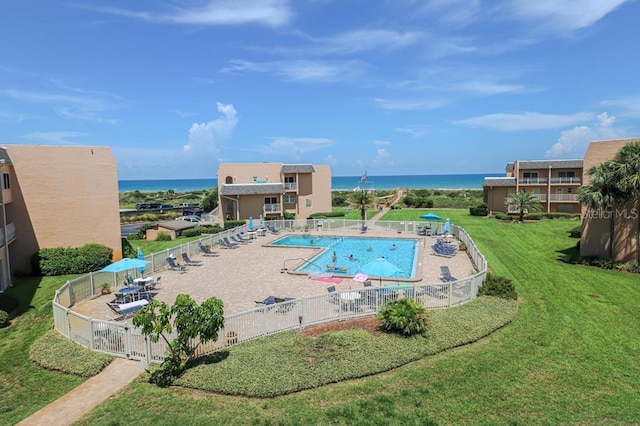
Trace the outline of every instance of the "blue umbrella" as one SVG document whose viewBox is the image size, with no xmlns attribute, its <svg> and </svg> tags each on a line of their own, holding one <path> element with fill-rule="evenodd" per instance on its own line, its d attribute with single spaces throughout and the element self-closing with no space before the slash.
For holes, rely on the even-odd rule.
<svg viewBox="0 0 640 426">
<path fill-rule="evenodd" d="M 397 272 L 401 272 L 401 269 L 392 263 L 388 262 L 385 258 L 378 258 L 373 261 L 368 263 L 362 267 L 359 271 L 370 276 L 375 276 L 380 277 L 381 283 L 383 277 L 390 277 L 397 273 Z"/>
<path fill-rule="evenodd" d="M 264 222 L 262 214 L 259 217 L 259 223 L 260 229 L 263 229 L 264 227 Z"/>
<path fill-rule="evenodd" d="M 421 219 L 430 220 L 442 220 L 442 218 L 441 217 L 437 215 L 432 213 L 430 213 L 420 216 Z"/>
<path fill-rule="evenodd" d="M 144 255 L 141 249 L 139 247 L 137 250 L 137 256 L 138 260 L 140 260 L 144 261 Z M 144 265 L 143 267 L 140 268 L 139 271 L 141 275 L 144 275 L 145 269 Z"/>
<path fill-rule="evenodd" d="M 133 269 L 145 267 L 150 262 L 145 260 L 125 258 L 107 266 L 100 270 L 102 272 L 112 272 L 116 273 Z"/>
<path fill-rule="evenodd" d="M 450 228 L 450 220 L 451 219 L 447 218 L 444 225 L 444 229 L 443 230 L 446 235 L 449 232 Z"/>
<path fill-rule="evenodd" d="M 250 215 L 249 220 L 248 228 L 249 232 L 250 232 L 254 231 L 254 227 L 252 215 L 251 217 Z"/>
</svg>

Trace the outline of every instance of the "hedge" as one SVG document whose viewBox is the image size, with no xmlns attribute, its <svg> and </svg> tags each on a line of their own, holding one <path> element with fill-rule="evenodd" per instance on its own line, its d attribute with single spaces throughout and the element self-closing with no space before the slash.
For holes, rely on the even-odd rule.
<svg viewBox="0 0 640 426">
<path fill-rule="evenodd" d="M 571 220 L 578 219 L 582 216 L 578 213 L 571 213 L 549 212 L 537 212 L 535 213 L 529 213 L 525 215 L 525 220 L 530 220 L 553 219 L 562 219 Z"/>
<path fill-rule="evenodd" d="M 344 217 L 345 215 L 344 211 L 337 211 L 333 212 L 320 212 L 311 214 L 308 218 L 311 219 L 329 218 L 334 217 Z"/>
<path fill-rule="evenodd" d="M 489 212 L 487 204 L 481 204 L 477 206 L 469 208 L 470 214 L 472 216 L 487 216 Z"/>
<path fill-rule="evenodd" d="M 72 274 L 80 274 L 87 273 L 101 269 L 111 263 L 113 254 L 113 249 L 100 244 L 87 244 L 81 247 L 75 248 L 68 247 L 48 248 L 42 249 L 32 256 L 31 263 L 36 273 L 46 276 L 54 276 Z"/>
</svg>

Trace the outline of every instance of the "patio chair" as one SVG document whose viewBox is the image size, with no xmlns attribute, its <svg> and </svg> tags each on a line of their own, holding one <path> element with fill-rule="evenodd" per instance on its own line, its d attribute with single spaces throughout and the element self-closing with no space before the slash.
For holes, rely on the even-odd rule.
<svg viewBox="0 0 640 426">
<path fill-rule="evenodd" d="M 219 240 L 219 241 L 222 248 L 229 249 L 234 249 L 239 247 L 239 244 L 235 243 L 231 243 L 226 237 L 224 237 Z"/>
<path fill-rule="evenodd" d="M 249 241 L 242 240 L 237 237 L 233 235 L 230 237 L 233 242 L 236 243 L 244 245 L 248 244 Z"/>
<path fill-rule="evenodd" d="M 168 257 L 167 256 L 166 261 L 170 270 L 174 271 L 178 271 L 182 273 L 186 272 L 186 268 L 184 265 L 180 265 L 176 263 L 172 257 Z"/>
<path fill-rule="evenodd" d="M 363 282 L 363 286 L 366 287 L 372 287 L 372 282 L 369 280 L 367 280 Z"/>
<path fill-rule="evenodd" d="M 198 246 L 203 256 L 216 257 L 220 256 L 218 252 L 211 251 L 201 244 L 198 245 Z"/>
<path fill-rule="evenodd" d="M 239 234 L 236 234 L 236 238 L 241 241 L 247 242 L 248 243 L 253 242 L 253 239 L 249 238 L 247 238 L 243 237 L 241 233 L 237 233 Z"/>
<path fill-rule="evenodd" d="M 360 233 L 366 233 L 368 229 L 368 227 L 366 226 L 362 226 L 360 230 Z"/>
<path fill-rule="evenodd" d="M 279 232 L 275 227 L 274 225 L 267 225 L 266 229 L 271 233 L 274 234 L 279 234 Z"/>
<path fill-rule="evenodd" d="M 457 281 L 457 279 L 451 275 L 450 270 L 448 266 L 444 265 L 445 266 L 440 266 L 440 277 L 442 281 L 447 282 Z"/>
<path fill-rule="evenodd" d="M 182 253 L 181 255 L 185 265 L 190 266 L 200 266 L 204 263 L 201 261 L 192 261 L 189 257 L 187 253 Z"/>
</svg>

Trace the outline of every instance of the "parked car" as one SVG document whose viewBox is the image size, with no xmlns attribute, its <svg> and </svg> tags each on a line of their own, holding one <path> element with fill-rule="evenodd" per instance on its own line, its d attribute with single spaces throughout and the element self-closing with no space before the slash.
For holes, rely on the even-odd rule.
<svg viewBox="0 0 640 426">
<path fill-rule="evenodd" d="M 158 208 L 163 209 L 175 208 L 174 207 L 174 206 L 170 204 L 160 204 Z"/>
<path fill-rule="evenodd" d="M 140 203 L 136 204 L 136 210 L 142 210 L 155 209 L 160 208 L 161 204 L 159 203 Z"/>
<path fill-rule="evenodd" d="M 182 203 L 177 207 L 184 208 L 193 208 L 198 207 L 201 205 L 198 203 Z"/>
<path fill-rule="evenodd" d="M 201 221 L 200 217 L 194 215 L 190 215 L 188 216 L 182 216 L 175 219 L 178 220 L 193 222 L 196 223 L 202 222 Z"/>
</svg>

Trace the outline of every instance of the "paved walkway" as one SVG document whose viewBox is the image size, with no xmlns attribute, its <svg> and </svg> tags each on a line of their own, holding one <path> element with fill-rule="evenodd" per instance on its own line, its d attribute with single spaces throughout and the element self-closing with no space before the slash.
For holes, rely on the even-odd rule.
<svg viewBox="0 0 640 426">
<path fill-rule="evenodd" d="M 144 370 L 140 363 L 116 357 L 100 374 L 90 378 L 79 386 L 50 404 L 46 406 L 22 421 L 17 425 L 52 425 L 61 426 L 70 425 L 79 420 L 108 398 L 130 383 Z"/>
</svg>

